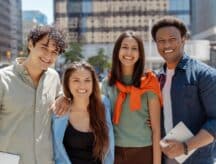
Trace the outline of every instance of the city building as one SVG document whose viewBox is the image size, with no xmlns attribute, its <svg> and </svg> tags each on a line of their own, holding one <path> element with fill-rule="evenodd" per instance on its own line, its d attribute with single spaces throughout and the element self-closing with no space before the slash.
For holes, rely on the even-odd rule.
<svg viewBox="0 0 216 164">
<path fill-rule="evenodd" d="M 190 31 L 191 31 L 191 8 L 192 10 L 191 0 L 169 0 L 168 3 L 168 14 L 171 15 L 175 16 L 184 21 L 184 22 L 187 26 Z"/>
<path fill-rule="evenodd" d="M 47 23 L 47 16 L 41 12 L 36 10 L 30 10 L 28 11 L 23 11 L 22 24 L 23 22 L 23 45 L 26 45 L 27 36 L 31 29 L 37 26 L 42 25 L 46 25 Z"/>
<path fill-rule="evenodd" d="M 192 24 L 192 39 L 196 39 L 197 40 L 202 39 L 206 39 L 210 41 L 211 45 L 210 65 L 214 67 L 216 67 L 216 23 L 216 16 L 215 18 L 216 12 L 216 1 L 210 0 L 205 0 L 204 4 L 202 0 L 191 0 L 192 5 L 193 7 L 191 11 L 192 11 L 192 20 L 191 18 Z"/>
<path fill-rule="evenodd" d="M 84 43 L 113 43 L 116 39 L 119 34 L 126 30 L 134 30 L 138 32 L 144 40 L 149 40 L 149 27 L 154 20 L 157 19 L 163 15 L 167 14 L 168 0 L 117 0 L 114 1 L 108 0 L 58 0 L 54 0 L 54 10 L 55 22 L 61 27 L 65 29 L 69 32 L 68 41 L 76 41 Z"/>
<path fill-rule="evenodd" d="M 3 0 L 5 1 L 0 1 L 0 38 L 1 36 L 0 43 L 0 62 L 8 62 L 15 58 L 21 49 L 22 39 L 22 35 L 21 7 L 21 0 Z"/>
<path fill-rule="evenodd" d="M 39 23 L 37 24 L 46 25 L 47 23 L 47 16 L 41 12 L 37 10 L 30 10 L 26 11 L 23 11 L 23 20 L 25 21 L 29 21 L 34 22 L 32 21 Z"/>
<path fill-rule="evenodd" d="M 158 54 L 155 44 L 152 42 L 151 33 L 151 27 L 154 21 L 165 15 L 173 15 L 183 20 L 191 32 L 192 20 L 191 14 L 192 4 L 191 0 L 114 0 L 54 0 L 54 18 L 56 24 L 67 31 L 68 35 L 67 42 L 81 42 L 83 45 L 83 53 L 86 58 L 96 53 L 99 48 L 104 48 L 105 52 L 108 56 L 111 56 L 113 45 L 116 39 L 123 31 L 130 30 L 134 30 L 141 36 L 144 41 L 146 57 L 147 61 L 146 62 L 147 67 L 155 68 L 160 67 L 163 60 Z M 205 61 L 209 60 L 209 42 L 195 41 L 188 41 L 186 45 L 186 51 L 194 53 L 193 48 L 204 47 L 203 54 L 198 53 L 192 56 L 201 60 Z M 205 46 L 201 46 L 203 42 Z"/>
</svg>

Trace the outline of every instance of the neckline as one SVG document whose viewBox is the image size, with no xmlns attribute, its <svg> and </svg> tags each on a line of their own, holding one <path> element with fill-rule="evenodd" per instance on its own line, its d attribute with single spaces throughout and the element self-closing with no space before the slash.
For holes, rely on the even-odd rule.
<svg viewBox="0 0 216 164">
<path fill-rule="evenodd" d="M 82 131 L 78 129 L 77 129 L 73 126 L 69 120 L 68 121 L 68 126 L 73 130 L 81 134 L 93 134 L 93 132 L 87 131 Z"/>
</svg>

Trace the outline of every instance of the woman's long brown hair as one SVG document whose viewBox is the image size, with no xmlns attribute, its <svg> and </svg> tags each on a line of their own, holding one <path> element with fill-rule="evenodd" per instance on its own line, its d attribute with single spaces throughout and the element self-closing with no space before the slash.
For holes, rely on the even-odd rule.
<svg viewBox="0 0 216 164">
<path fill-rule="evenodd" d="M 135 64 L 132 77 L 132 85 L 136 87 L 139 87 L 141 83 L 141 77 L 143 76 L 145 64 L 144 65 L 145 61 L 144 47 L 142 39 L 138 36 L 138 34 L 133 31 L 128 31 L 124 32 L 119 36 L 114 45 L 114 47 L 112 57 L 112 61 L 111 72 L 109 80 L 109 85 L 111 86 L 115 85 L 116 81 L 122 82 L 123 84 L 122 78 L 123 80 L 122 76 L 121 63 L 119 59 L 119 53 L 121 46 L 123 40 L 128 37 L 132 37 L 137 42 L 139 51 L 139 56 L 138 60 Z"/>
<path fill-rule="evenodd" d="M 66 97 L 71 99 L 72 103 L 73 101 L 73 96 L 70 91 L 69 86 L 69 79 L 71 75 L 75 71 L 82 68 L 89 71 L 91 74 L 93 82 L 92 94 L 90 95 L 89 100 L 88 110 L 90 119 L 90 125 L 93 131 L 95 140 L 93 150 L 93 154 L 96 159 L 98 159 L 102 160 L 108 147 L 108 142 L 109 144 L 108 137 L 108 128 L 106 123 L 105 108 L 102 102 L 99 85 L 98 79 L 94 70 L 92 66 L 86 62 L 82 61 L 83 62 L 74 62 L 69 65 L 66 69 L 64 73 L 63 80 L 63 90 Z"/>
</svg>

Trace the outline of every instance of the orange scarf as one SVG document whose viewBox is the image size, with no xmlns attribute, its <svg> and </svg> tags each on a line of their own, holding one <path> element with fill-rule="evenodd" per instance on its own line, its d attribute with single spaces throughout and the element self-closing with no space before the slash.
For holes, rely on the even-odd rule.
<svg viewBox="0 0 216 164">
<path fill-rule="evenodd" d="M 115 105 L 113 116 L 113 122 L 114 124 L 118 124 L 120 119 L 120 117 L 122 110 L 122 105 L 126 97 L 126 93 L 130 93 L 130 98 L 129 103 L 131 111 L 136 111 L 141 109 L 141 95 L 148 91 L 152 91 L 154 93 L 159 97 L 160 103 L 162 106 L 162 98 L 160 89 L 160 85 L 155 75 L 151 72 L 147 72 L 146 75 L 141 78 L 141 84 L 140 88 L 137 88 L 132 85 L 130 86 L 126 86 L 123 84 L 117 81 L 115 85 L 119 91 Z"/>
</svg>

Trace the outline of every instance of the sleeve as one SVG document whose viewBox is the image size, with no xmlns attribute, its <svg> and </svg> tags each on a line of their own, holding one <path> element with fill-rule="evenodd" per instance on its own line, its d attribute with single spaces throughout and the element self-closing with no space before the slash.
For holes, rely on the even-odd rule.
<svg viewBox="0 0 216 164">
<path fill-rule="evenodd" d="M 54 98 L 58 98 L 58 97 L 63 95 L 63 91 L 60 80 L 59 76 L 55 77 L 57 78 L 57 82 L 56 91 L 56 97 Z"/>
<path fill-rule="evenodd" d="M 202 105 L 203 105 L 206 112 L 207 120 L 203 126 L 202 128 L 209 132 L 216 140 L 216 70 L 210 67 L 209 68 L 202 72 L 201 73 L 199 77 L 199 91 Z"/>
<path fill-rule="evenodd" d="M 147 95 L 148 100 L 154 99 L 154 98 L 158 97 L 154 92 L 150 91 L 149 91 L 146 93 Z"/>
<path fill-rule="evenodd" d="M 104 159 L 104 164 L 113 164 L 114 162 L 114 136 L 113 127 L 111 119 L 111 112 L 110 103 L 109 99 L 105 96 L 101 97 L 103 98 L 103 103 L 105 107 L 105 111 L 107 124 L 108 128 L 109 136 L 109 147 Z"/>
</svg>

